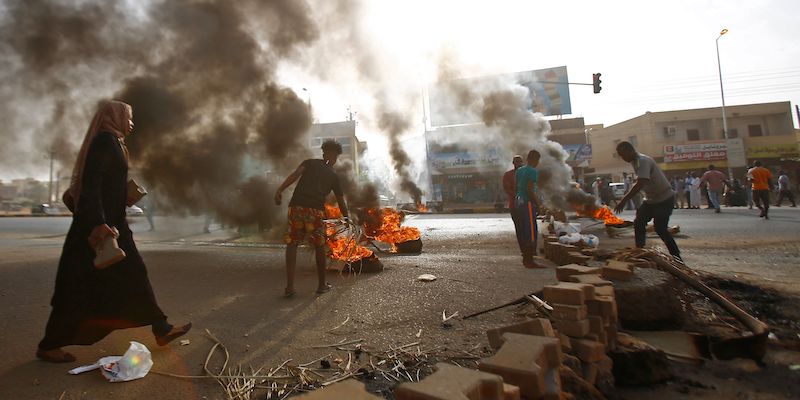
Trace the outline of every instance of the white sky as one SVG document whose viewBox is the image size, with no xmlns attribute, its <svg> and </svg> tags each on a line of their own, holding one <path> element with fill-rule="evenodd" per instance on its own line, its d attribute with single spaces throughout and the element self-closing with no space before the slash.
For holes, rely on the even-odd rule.
<svg viewBox="0 0 800 400">
<path fill-rule="evenodd" d="M 723 27 L 730 31 L 719 40 L 726 105 L 781 101 L 800 102 L 800 23 L 800 1 L 781 0 L 611 1 L 437 1 L 425 0 L 391 1 L 367 1 L 366 16 L 359 21 L 383 54 L 403 66 L 400 73 L 407 84 L 421 86 L 435 79 L 433 64 L 438 53 L 444 48 L 455 50 L 463 64 L 464 77 L 538 69 L 566 65 L 571 82 L 591 83 L 592 73 L 602 72 L 602 93 L 593 95 L 591 86 L 570 86 L 573 116 L 583 116 L 587 124 L 601 123 L 608 126 L 653 111 L 713 107 L 721 105 L 715 41 Z M 295 75 L 286 82 L 304 96 L 310 94 L 318 122 L 343 120 L 347 106 L 360 104 L 358 82 L 342 82 L 332 85 Z M 300 87 L 306 87 L 309 92 L 300 92 Z"/>
</svg>

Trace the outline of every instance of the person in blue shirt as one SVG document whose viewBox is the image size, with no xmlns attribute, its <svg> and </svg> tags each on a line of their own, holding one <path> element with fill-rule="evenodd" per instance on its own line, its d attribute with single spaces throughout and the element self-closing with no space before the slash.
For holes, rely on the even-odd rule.
<svg viewBox="0 0 800 400">
<path fill-rule="evenodd" d="M 536 169 L 540 159 L 540 153 L 535 150 L 531 150 L 527 156 L 527 164 L 517 169 L 515 174 L 516 182 L 516 194 L 514 211 L 518 213 L 518 217 L 522 224 L 522 228 L 517 233 L 518 242 L 523 245 L 523 265 L 527 268 L 542 268 L 544 267 L 534 262 L 534 255 L 536 255 L 538 230 L 536 221 L 537 211 L 541 206 L 537 193 L 538 170 Z"/>
</svg>

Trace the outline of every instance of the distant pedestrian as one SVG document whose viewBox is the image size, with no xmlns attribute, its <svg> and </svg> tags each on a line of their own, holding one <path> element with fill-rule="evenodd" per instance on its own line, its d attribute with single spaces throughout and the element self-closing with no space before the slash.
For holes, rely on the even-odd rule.
<svg viewBox="0 0 800 400">
<path fill-rule="evenodd" d="M 684 193 L 683 195 L 686 200 L 687 207 L 686 208 L 690 209 L 694 207 L 692 207 L 691 198 L 691 189 L 692 177 L 690 172 L 687 172 L 684 179 Z"/>
<path fill-rule="evenodd" d="M 63 346 L 95 344 L 114 330 L 150 325 L 158 345 L 162 346 L 190 331 L 191 323 L 178 327 L 172 326 L 156 302 L 143 260 L 136 248 L 131 231 L 126 220 L 128 169 L 129 155 L 124 139 L 133 131 L 132 110 L 129 105 L 118 101 L 101 101 L 87 132 L 76 161 L 70 187 L 64 195 L 65 204 L 71 204 L 74 215 L 59 262 L 54 293 L 51 301 L 52 309 L 43 338 L 37 347 L 36 356 L 44 361 L 60 363 L 75 361 L 75 356 L 62 350 Z M 126 254 L 125 258 L 101 270 L 94 267 L 95 248 L 110 236 L 116 237 L 119 246 Z"/>
<path fill-rule="evenodd" d="M 632 196 L 641 191 L 645 194 L 645 199 L 637 211 L 634 222 L 635 238 L 636 247 L 641 248 L 645 246 L 646 240 L 646 225 L 652 218 L 655 230 L 666 246 L 669 252 L 675 259 L 682 261 L 679 249 L 668 229 L 669 220 L 673 210 L 674 198 L 675 194 L 670 183 L 655 161 L 651 157 L 637 152 L 631 143 L 624 141 L 617 145 L 616 151 L 622 159 L 632 165 L 637 178 L 636 182 L 630 191 L 626 193 L 622 200 L 615 208 L 616 213 L 622 212 L 624 205 Z"/>
<path fill-rule="evenodd" d="M 701 184 L 706 183 L 710 205 L 715 209 L 715 213 L 720 213 L 721 209 L 720 200 L 721 202 L 723 192 L 725 188 L 727 179 L 724 173 L 716 169 L 714 165 L 711 164 L 701 178 Z"/>
<path fill-rule="evenodd" d="M 674 209 L 684 208 L 685 203 L 684 199 L 685 197 L 684 192 L 685 186 L 685 182 L 682 178 L 678 176 L 674 176 L 672 179 L 673 192 L 674 190 L 676 194 L 675 199 Z"/>
<path fill-rule="evenodd" d="M 515 207 L 520 214 L 520 218 L 523 225 L 518 239 L 523 245 L 523 265 L 527 268 L 542 268 L 544 267 L 534 262 L 534 255 L 537 248 L 538 226 L 536 218 L 539 209 L 541 209 L 541 203 L 538 197 L 538 179 L 539 173 L 537 168 L 540 158 L 540 153 L 535 150 L 531 150 L 527 155 L 526 160 L 526 165 L 521 167 L 516 170 L 516 190 Z"/>
<path fill-rule="evenodd" d="M 627 172 L 623 172 L 623 184 L 624 192 L 627 193 L 631 189 L 633 185 L 631 176 Z M 637 207 L 633 198 L 625 204 L 625 210 L 635 210 Z"/>
<path fill-rule="evenodd" d="M 790 181 L 788 175 L 781 169 L 778 174 L 778 198 L 775 206 L 780 207 L 782 203 L 784 197 L 787 197 L 791 203 L 791 207 L 796 207 L 794 196 L 791 190 L 789 185 Z"/>
<path fill-rule="evenodd" d="M 336 197 L 340 212 L 346 219 L 349 214 L 339 179 L 332 168 L 342 151 L 342 145 L 332 140 L 326 140 L 322 145 L 323 159 L 308 159 L 302 162 L 294 172 L 289 175 L 276 191 L 274 198 L 276 206 L 282 203 L 282 192 L 294 183 L 298 182 L 289 204 L 288 219 L 288 229 L 284 239 L 287 245 L 285 257 L 286 261 L 287 283 L 284 296 L 291 297 L 295 294 L 294 281 L 298 245 L 305 240 L 315 249 L 315 257 L 318 280 L 317 294 L 321 294 L 330 290 L 331 285 L 326 282 L 325 225 L 323 221 L 325 217 L 325 197 L 332 191 Z"/>
<path fill-rule="evenodd" d="M 601 178 L 597 176 L 591 186 L 592 188 L 592 192 L 598 201 L 600 201 L 601 197 L 600 196 L 601 182 Z"/>
<path fill-rule="evenodd" d="M 761 210 L 760 217 L 767 219 L 769 219 L 768 213 L 769 209 L 769 198 L 770 192 L 774 186 L 771 180 L 772 178 L 772 174 L 768 169 L 763 167 L 760 161 L 754 161 L 754 167 L 749 170 L 748 173 L 752 183 L 752 189 L 755 205 Z"/>
<path fill-rule="evenodd" d="M 512 160 L 513 168 L 503 174 L 502 181 L 503 189 L 507 196 L 507 204 L 515 229 L 517 240 L 521 255 L 525 254 L 521 231 L 523 229 L 522 216 L 515 207 L 516 187 L 516 170 L 523 166 L 523 158 L 519 155 L 515 155 Z"/>
<path fill-rule="evenodd" d="M 700 178 L 696 176 L 694 172 L 691 172 L 690 175 L 691 179 L 690 190 L 690 196 L 691 194 L 690 200 L 691 208 L 696 209 L 701 209 L 701 190 L 700 188 L 701 184 Z"/>
</svg>

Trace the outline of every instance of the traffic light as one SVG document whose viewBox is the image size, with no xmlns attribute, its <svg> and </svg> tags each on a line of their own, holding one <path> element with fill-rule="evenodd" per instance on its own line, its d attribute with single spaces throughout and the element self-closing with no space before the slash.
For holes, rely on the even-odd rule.
<svg viewBox="0 0 800 400">
<path fill-rule="evenodd" d="M 597 73 L 593 74 L 593 90 L 595 94 L 600 93 L 601 89 L 602 89 L 600 85 L 602 81 L 600 80 L 601 74 L 602 73 Z"/>
</svg>

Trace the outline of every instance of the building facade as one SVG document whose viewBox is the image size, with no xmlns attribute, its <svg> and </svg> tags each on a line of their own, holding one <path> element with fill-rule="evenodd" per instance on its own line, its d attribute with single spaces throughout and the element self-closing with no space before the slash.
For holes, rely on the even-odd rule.
<svg viewBox="0 0 800 400">
<path fill-rule="evenodd" d="M 722 111 L 720 107 L 660 112 L 648 112 L 638 117 L 610 126 L 593 128 L 589 133 L 589 139 L 594 151 L 590 166 L 592 175 L 611 177 L 613 181 L 620 181 L 622 172 L 630 172 L 630 166 L 616 156 L 616 145 L 622 141 L 629 141 L 641 152 L 654 158 L 668 175 L 684 176 L 686 172 L 702 173 L 710 163 L 726 172 L 728 165 L 728 157 L 735 159 L 737 150 L 742 164 L 751 165 L 756 159 L 776 171 L 781 168 L 790 173 L 793 179 L 797 179 L 799 151 L 798 146 L 798 132 L 794 127 L 790 102 L 776 102 L 725 107 L 729 137 L 733 143 L 740 142 L 742 148 L 728 147 L 723 134 Z M 743 179 L 747 166 L 733 164 L 734 178 Z"/>
</svg>

